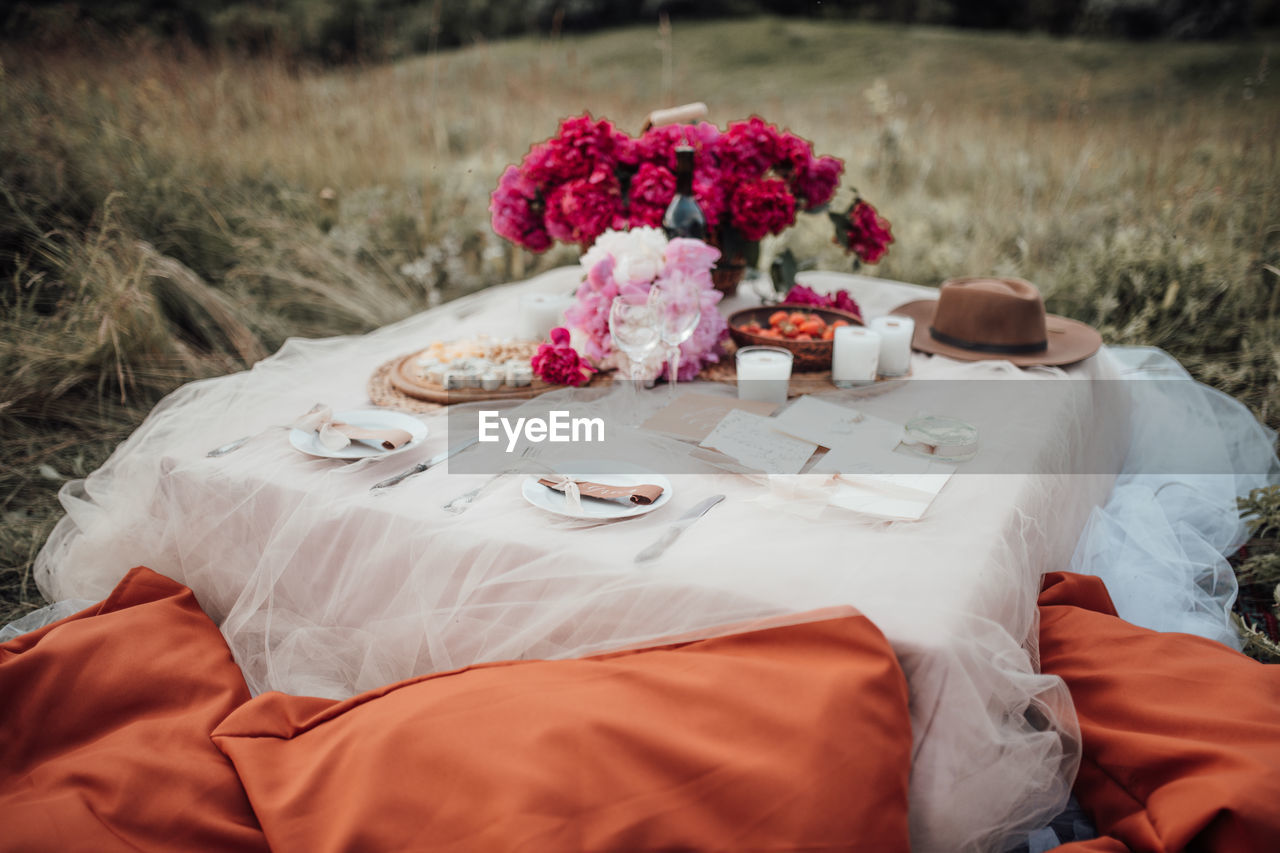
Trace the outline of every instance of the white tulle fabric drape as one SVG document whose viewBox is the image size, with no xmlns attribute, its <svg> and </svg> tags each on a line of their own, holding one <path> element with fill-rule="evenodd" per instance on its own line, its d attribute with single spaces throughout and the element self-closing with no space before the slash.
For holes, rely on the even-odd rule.
<svg viewBox="0 0 1280 853">
<path fill-rule="evenodd" d="M 1164 541 L 1152 526 L 1153 500 L 1178 536 L 1177 575 L 1166 587 L 1188 599 L 1188 621 L 1221 604 L 1231 574 L 1204 568 L 1240 537 L 1231 492 L 1245 483 L 1229 477 L 1213 488 L 1195 482 L 1194 512 L 1174 508 L 1189 485 L 1145 482 L 1142 455 L 1131 455 L 1122 490 L 1145 490 L 1105 506 L 1115 475 L 1068 473 L 1081 454 L 1124 454 L 1116 436 L 1090 434 L 1087 404 L 1063 413 L 1061 433 L 1050 438 L 1043 473 L 956 475 L 920 522 L 891 524 L 839 511 L 778 511 L 778 483 L 725 473 L 676 440 L 636 431 L 630 438 L 638 449 L 670 459 L 675 489 L 667 510 L 622 523 L 596 524 L 537 512 L 522 500 L 516 480 L 494 489 L 462 516 L 444 513 L 440 504 L 486 479 L 437 468 L 375 497 L 368 486 L 448 446 L 444 416 L 423 416 L 431 432 L 423 447 L 390 460 L 354 463 L 305 457 L 288 447 L 283 426 L 320 401 L 340 410 L 366 403 L 366 379 L 381 362 L 441 338 L 515 332 L 517 293 L 568 291 L 579 273 L 572 269 L 469 297 L 363 337 L 292 342 L 248 372 L 187 385 L 164 400 L 100 470 L 63 488 L 66 514 L 37 560 L 37 581 L 48 599 L 102 598 L 132 565 L 146 565 L 188 585 L 222 629 L 252 689 L 340 698 L 412 676 L 491 660 L 577 656 L 829 605 L 851 604 L 870 616 L 891 642 L 909 679 L 915 750 L 910 791 L 914 850 L 995 850 L 1047 821 L 1065 804 L 1079 758 L 1078 729 L 1061 680 L 1034 671 L 1035 604 L 1041 573 L 1069 566 L 1122 577 L 1134 561 L 1113 558 L 1119 543 L 1142 555 L 1145 577 L 1166 571 Z M 1269 438 L 1238 405 L 1210 393 L 1175 405 L 1209 408 L 1231 458 L 1257 473 Z M 728 496 L 656 564 L 639 571 L 631 561 L 673 518 L 714 492 Z M 810 282 L 815 288 L 850 287 L 870 316 L 920 296 L 921 288 L 829 273 Z M 976 378 L 1027 373 L 999 364 L 966 365 L 917 355 L 912 367 L 919 377 Z M 1157 353 L 1100 355 L 1075 375 L 1141 374 L 1173 362 Z M 256 434 L 243 448 L 217 460 L 204 452 L 243 434 Z M 1208 576 L 1219 586 L 1211 604 L 1196 592 Z M 615 393 L 598 403 L 606 411 L 627 398 Z"/>
<path fill-rule="evenodd" d="M 1127 460 L 1106 505 L 1093 511 L 1072 558 L 1071 570 L 1102 577 L 1123 619 L 1154 630 L 1197 634 L 1240 649 L 1241 641 L 1228 615 L 1239 588 L 1226 558 L 1247 540 L 1247 530 L 1236 507 L 1236 497 L 1280 480 L 1275 450 L 1275 433 L 1258 423 L 1238 401 L 1209 387 L 1191 382 L 1186 370 L 1165 352 L 1147 347 L 1110 350 L 1121 375 L 1135 380 L 1131 387 L 1136 416 Z"/>
</svg>

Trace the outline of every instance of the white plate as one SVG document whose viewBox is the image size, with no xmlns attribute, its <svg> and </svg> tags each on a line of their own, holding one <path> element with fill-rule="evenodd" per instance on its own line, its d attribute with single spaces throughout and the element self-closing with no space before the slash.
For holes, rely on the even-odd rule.
<svg viewBox="0 0 1280 853">
<path fill-rule="evenodd" d="M 355 440 L 345 447 L 337 450 L 331 450 L 320 443 L 319 434 L 314 431 L 306 431 L 296 428 L 291 429 L 289 436 L 291 444 L 301 452 L 318 457 L 345 459 L 359 459 L 374 456 L 388 456 L 407 450 L 420 444 L 428 434 L 428 429 L 419 419 L 403 412 L 385 409 L 364 409 L 338 412 L 333 415 L 333 420 L 368 429 L 381 429 L 396 428 L 408 431 L 413 437 L 409 442 L 394 450 L 386 450 L 371 443 Z"/>
<path fill-rule="evenodd" d="M 602 500 L 585 497 L 581 498 L 582 514 L 575 514 L 568 509 L 567 499 L 563 493 L 540 484 L 538 475 L 527 478 L 522 484 L 522 494 L 530 504 L 550 512 L 574 518 L 611 519 L 629 518 L 655 511 L 670 501 L 672 490 L 671 481 L 666 477 L 635 465 L 610 461 L 578 461 L 559 469 L 568 475 L 611 486 L 633 486 L 647 484 L 662 486 L 664 492 L 649 505 L 634 505 L 620 501 Z"/>
</svg>

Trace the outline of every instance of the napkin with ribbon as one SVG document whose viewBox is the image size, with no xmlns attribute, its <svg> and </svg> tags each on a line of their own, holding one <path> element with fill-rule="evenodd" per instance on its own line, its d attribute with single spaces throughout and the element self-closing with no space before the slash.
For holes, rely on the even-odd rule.
<svg viewBox="0 0 1280 853">
<path fill-rule="evenodd" d="M 335 451 L 347 447 L 354 440 L 368 442 L 387 450 L 395 450 L 410 442 L 413 437 L 408 431 L 395 428 L 373 429 L 357 426 L 334 420 L 332 409 L 326 406 L 321 406 L 300 418 L 292 424 L 293 428 L 309 432 L 317 432 L 320 444 L 328 450 Z"/>
<path fill-rule="evenodd" d="M 565 493 L 569 509 L 575 513 L 581 513 L 581 495 L 604 500 L 620 500 L 625 498 L 631 503 L 637 505 L 649 505 L 659 498 L 664 490 L 660 485 L 644 484 L 633 486 L 615 486 L 575 479 L 566 475 L 555 477 L 545 477 L 538 479 L 540 484 Z"/>
</svg>

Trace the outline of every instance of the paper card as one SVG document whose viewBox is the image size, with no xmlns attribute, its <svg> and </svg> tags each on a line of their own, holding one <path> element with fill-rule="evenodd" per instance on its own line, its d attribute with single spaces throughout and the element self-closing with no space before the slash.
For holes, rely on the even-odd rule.
<svg viewBox="0 0 1280 853">
<path fill-rule="evenodd" d="M 642 428 L 662 433 L 681 439 L 700 442 L 707 437 L 729 411 L 740 410 L 763 416 L 771 415 L 777 408 L 776 404 L 758 401 L 740 400 L 735 397 L 695 393 L 682 393 L 677 399 L 657 412 L 642 424 Z"/>
<path fill-rule="evenodd" d="M 837 487 L 831 501 L 832 505 L 888 519 L 919 520 L 955 471 L 955 466 L 920 457 L 889 451 L 879 448 L 854 444 L 835 449 L 825 455 L 812 469 L 812 473 L 838 473 Z"/>
<path fill-rule="evenodd" d="M 798 474 L 817 448 L 815 444 L 773 431 L 774 419 L 737 409 L 728 412 L 700 445 L 714 449 L 754 469 L 773 474 Z"/>
<path fill-rule="evenodd" d="M 805 396 L 798 399 L 774 419 L 774 429 L 830 449 L 857 444 L 890 450 L 899 443 L 903 427 L 893 422 L 865 414 L 856 409 L 810 397 Z"/>
</svg>

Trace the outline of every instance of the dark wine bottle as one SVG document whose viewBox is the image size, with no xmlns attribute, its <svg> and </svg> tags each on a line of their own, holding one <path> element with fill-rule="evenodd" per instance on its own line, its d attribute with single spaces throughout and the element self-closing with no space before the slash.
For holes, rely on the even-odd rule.
<svg viewBox="0 0 1280 853">
<path fill-rule="evenodd" d="M 687 146 L 679 146 L 676 150 L 677 159 L 676 180 L 676 192 L 663 217 L 663 229 L 668 238 L 683 237 L 705 240 L 707 236 L 707 225 L 705 217 L 693 194 L 693 186 L 694 148 Z"/>
</svg>

